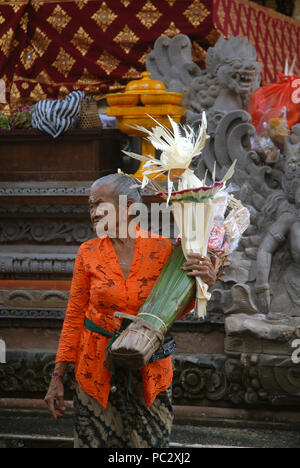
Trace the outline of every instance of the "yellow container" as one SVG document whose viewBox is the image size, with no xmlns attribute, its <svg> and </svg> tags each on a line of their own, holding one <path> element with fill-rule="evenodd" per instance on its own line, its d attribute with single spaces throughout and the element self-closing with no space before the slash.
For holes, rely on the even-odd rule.
<svg viewBox="0 0 300 468">
<path fill-rule="evenodd" d="M 171 125 L 168 116 L 170 116 L 175 122 L 179 123 L 186 109 L 180 106 L 182 99 L 182 94 L 167 92 L 165 86 L 162 82 L 156 80 L 152 80 L 149 72 L 144 72 L 140 80 L 134 80 L 127 85 L 124 93 L 110 94 L 106 96 L 108 104 L 112 107 L 107 107 L 107 115 L 117 117 L 119 130 L 130 136 L 138 136 L 142 138 L 142 154 L 155 156 L 155 149 L 145 138 L 145 133 L 131 127 L 138 125 L 150 130 L 158 124 L 154 120 L 171 129 Z M 143 178 L 143 163 L 141 163 L 139 170 L 134 175 L 135 178 Z M 166 176 L 162 176 L 156 180 L 165 180 Z"/>
</svg>

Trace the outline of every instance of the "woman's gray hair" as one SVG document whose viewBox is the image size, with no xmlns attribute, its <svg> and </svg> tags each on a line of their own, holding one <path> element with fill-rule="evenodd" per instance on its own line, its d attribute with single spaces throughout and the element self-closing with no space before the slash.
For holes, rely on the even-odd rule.
<svg viewBox="0 0 300 468">
<path fill-rule="evenodd" d="M 100 178 L 94 182 L 91 188 L 94 188 L 103 185 L 111 185 L 112 191 L 112 195 L 118 203 L 120 195 L 126 195 L 128 199 L 136 203 L 142 203 L 142 198 L 140 193 L 139 188 L 135 187 L 137 182 L 132 178 L 124 174 L 114 173 L 116 174 L 111 174 Z"/>
</svg>

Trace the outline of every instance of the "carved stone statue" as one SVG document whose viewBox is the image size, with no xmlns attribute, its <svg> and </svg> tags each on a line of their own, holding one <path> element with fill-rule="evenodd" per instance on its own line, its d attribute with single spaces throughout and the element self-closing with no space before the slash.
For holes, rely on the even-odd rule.
<svg viewBox="0 0 300 468">
<path fill-rule="evenodd" d="M 293 134 L 286 139 L 284 158 L 273 166 L 265 166 L 259 158 L 249 158 L 247 166 L 242 171 L 238 171 L 241 182 L 239 192 L 239 196 L 244 204 L 249 208 L 251 215 L 251 225 L 246 232 L 237 251 L 232 254 L 229 259 L 230 265 L 222 281 L 222 285 L 218 284 L 215 289 L 215 301 L 219 303 L 218 307 L 225 313 L 244 312 L 250 314 L 260 312 L 268 315 L 269 319 L 286 317 L 300 317 L 300 303 L 299 299 L 300 281 L 300 223 L 299 219 L 300 211 L 300 192 L 298 183 L 300 174 L 300 126 L 295 126 L 293 130 Z"/>
<path fill-rule="evenodd" d="M 248 242 L 244 242 L 246 256 L 256 261 L 252 266 L 252 272 L 255 276 L 255 289 L 257 306 L 260 311 L 267 314 L 269 319 L 277 319 L 291 317 L 300 317 L 300 302 L 299 298 L 300 282 L 300 192 L 299 187 L 300 165 L 300 125 L 293 128 L 293 134 L 285 140 L 284 160 L 274 168 L 261 167 L 256 176 L 251 175 L 248 179 L 248 195 L 244 189 L 244 201 L 252 204 L 252 214 L 254 233 L 248 232 Z M 250 196 L 250 185 L 253 188 Z M 273 187 L 277 185 L 275 191 Z"/>
<path fill-rule="evenodd" d="M 183 105 L 188 108 L 186 115 L 187 123 L 197 128 L 201 122 L 203 110 L 207 115 L 210 139 L 200 159 L 195 162 L 196 173 L 204 174 L 207 168 L 212 173 L 214 162 L 216 162 L 217 177 L 222 177 L 225 170 L 236 158 L 239 162 L 238 166 L 242 169 L 251 150 L 250 137 L 255 134 L 255 130 L 251 123 L 251 117 L 247 112 L 248 100 L 252 92 L 259 86 L 261 65 L 257 60 L 257 53 L 246 37 L 233 37 L 228 40 L 220 38 L 215 47 L 210 48 L 207 53 L 206 70 L 201 70 L 199 66 L 192 61 L 192 47 L 190 39 L 184 35 L 178 35 L 171 39 L 163 36 L 156 41 L 153 51 L 147 55 L 147 68 L 151 73 L 153 78 L 163 81 L 169 91 L 175 91 L 184 93 Z"/>
<path fill-rule="evenodd" d="M 184 35 L 178 35 L 171 39 L 163 36 L 156 41 L 153 51 L 148 54 L 146 64 L 154 79 L 158 79 L 164 82 L 169 91 L 183 92 L 185 96 L 184 105 L 189 108 L 188 121 L 192 122 L 199 119 L 199 115 L 205 110 L 210 114 L 217 111 L 223 114 L 239 109 L 247 109 L 249 96 L 260 85 L 261 64 L 257 60 L 257 54 L 255 48 L 251 45 L 246 37 L 232 37 L 228 40 L 220 38 L 215 46 L 208 49 L 206 61 L 206 69 L 202 70 L 192 60 L 192 45 L 190 39 Z"/>
<path fill-rule="evenodd" d="M 300 317 L 300 188 L 295 187 L 294 200 L 295 206 L 291 203 L 283 213 L 279 215 L 277 221 L 270 227 L 259 248 L 257 257 L 256 278 L 256 292 L 259 298 L 260 310 L 268 314 L 268 318 L 282 318 L 295 316 Z M 283 247 L 286 242 L 289 249 L 290 259 L 287 255 L 287 263 L 282 267 L 277 279 L 273 278 L 273 296 L 271 300 L 270 291 L 270 283 L 269 281 L 273 256 Z M 290 171 L 290 167 L 300 168 L 300 159 L 293 158 L 287 161 L 288 171 Z M 291 169 L 295 171 L 295 177 L 297 169 Z"/>
<path fill-rule="evenodd" d="M 239 195 L 244 205 L 248 205 L 251 215 L 251 224 L 240 244 L 239 248 L 229 258 L 230 265 L 224 277 L 215 287 L 209 307 L 210 311 L 218 311 L 225 314 L 225 328 L 226 332 L 225 349 L 228 354 L 241 355 L 242 366 L 248 369 L 250 364 L 244 359 L 247 355 L 262 361 L 273 377 L 279 372 L 277 365 L 282 367 L 279 387 L 276 391 L 292 394 L 300 390 L 299 379 L 289 382 L 291 376 L 295 371 L 292 359 L 293 344 L 300 336 L 300 193 L 299 185 L 300 167 L 300 125 L 293 127 L 293 134 L 286 139 L 283 159 L 272 166 L 267 166 L 258 158 L 250 158 L 244 170 L 240 172 L 243 183 L 239 191 Z M 284 386 L 293 390 L 283 390 Z M 291 401 L 289 396 L 286 401 Z"/>
</svg>

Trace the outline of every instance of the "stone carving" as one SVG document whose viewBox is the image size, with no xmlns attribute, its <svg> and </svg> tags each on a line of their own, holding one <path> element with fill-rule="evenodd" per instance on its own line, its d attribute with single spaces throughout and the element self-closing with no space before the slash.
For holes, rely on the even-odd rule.
<svg viewBox="0 0 300 468">
<path fill-rule="evenodd" d="M 300 390 L 300 370 L 296 365 L 292 366 L 286 357 L 268 356 L 258 356 L 252 353 L 229 358 L 224 355 L 195 355 L 191 356 L 182 354 L 175 355 L 174 360 L 175 369 L 173 387 L 174 404 L 180 405 L 219 406 L 245 408 L 255 406 L 261 406 L 265 409 L 272 406 L 281 407 L 291 403 L 295 406 L 299 406 L 300 401 L 298 397 Z M 45 395 L 55 360 L 55 352 L 38 350 L 31 351 L 21 350 L 8 351 L 7 358 L 7 364 L 0 364 L 0 397 L 26 395 L 32 398 L 39 398 Z M 72 366 L 65 377 L 66 398 L 71 398 L 74 386 Z"/>
<path fill-rule="evenodd" d="M 67 244 L 72 243 L 76 243 L 80 244 L 94 237 L 94 233 L 91 225 L 87 222 L 83 223 L 67 222 L 46 222 L 31 221 L 17 222 L 13 221 L 11 222 L 0 222 L 0 243 L 14 242 L 24 240 L 42 243 L 60 240 L 62 240 Z"/>
<path fill-rule="evenodd" d="M 53 328 L 59 328 L 61 327 L 69 297 L 69 291 L 49 290 L 25 290 L 20 289 L 16 290 L 0 290 L 0 325 L 5 326 L 22 327 L 27 326 L 37 326 L 40 328 L 48 327 Z"/>
<path fill-rule="evenodd" d="M 300 369 L 292 363 L 290 359 L 280 356 L 261 356 L 254 354 L 241 354 L 238 358 L 227 357 L 220 355 L 207 356 L 203 355 L 196 355 L 192 357 L 183 355 L 179 355 L 174 358 L 175 368 L 174 385 L 174 400 L 175 404 L 183 405 L 192 402 L 196 405 L 206 406 L 221 405 L 234 407 L 263 406 L 264 408 L 289 404 L 299 406 L 300 378 Z"/>
<path fill-rule="evenodd" d="M 4 308 L 13 307 L 17 307 L 21 304 L 26 304 L 32 307 L 39 307 L 55 305 L 59 304 L 59 307 L 64 307 L 69 297 L 69 291 L 49 290 L 27 290 L 20 289 L 16 290 L 0 290 L 0 306 Z"/>
<path fill-rule="evenodd" d="M 231 382 L 232 395 L 235 395 L 236 401 L 241 397 L 244 390 L 243 400 L 247 405 L 267 407 L 269 405 L 273 406 L 290 405 L 299 406 L 300 376 L 300 370 L 297 366 L 292 364 L 291 360 L 284 357 L 272 355 L 266 356 L 267 355 L 248 354 L 250 355 L 241 355 L 240 359 L 228 359 L 226 362 L 226 374 Z"/>
<path fill-rule="evenodd" d="M 27 182 L 28 183 L 18 182 L 0 182 L 0 196 L 12 197 L 21 196 L 38 196 L 36 197 L 45 196 L 82 196 L 87 197 L 89 194 L 91 184 L 90 182 L 84 183 L 86 182 L 67 182 L 63 184 L 54 182 L 35 182 L 34 184 Z"/>
<path fill-rule="evenodd" d="M 232 37 L 228 40 L 220 38 L 215 46 L 208 49 L 206 60 L 206 69 L 202 70 L 192 61 L 192 45 L 188 36 L 180 34 L 171 39 L 164 36 L 157 39 L 153 51 L 148 54 L 146 62 L 147 70 L 151 72 L 153 78 L 163 81 L 169 91 L 183 92 L 186 96 L 183 105 L 189 108 L 188 121 L 198 120 L 203 110 L 207 111 L 209 116 L 212 110 L 224 114 L 231 111 L 241 109 L 247 109 L 248 100 L 252 92 L 259 87 L 260 81 L 261 64 L 257 60 L 257 53 L 246 37 Z"/>
<path fill-rule="evenodd" d="M 15 203 L 13 204 L 6 204 L 0 205 L 0 216 L 3 218 L 19 217 L 17 218 L 36 217 L 46 216 L 49 217 L 60 217 L 69 218 L 80 217 L 89 218 L 89 209 L 87 204 L 82 205 L 52 204 L 54 205 L 44 204 L 21 204 Z"/>
<path fill-rule="evenodd" d="M 223 177 L 230 166 L 235 161 L 237 161 L 237 166 L 231 182 L 239 185 L 243 179 L 243 172 L 250 157 L 257 157 L 257 154 L 252 150 L 250 138 L 255 135 L 255 129 L 251 123 L 251 117 L 245 110 L 236 110 L 228 113 L 224 116 L 218 118 L 219 114 L 215 114 L 215 116 L 210 116 L 208 122 L 208 131 L 210 138 L 200 157 L 196 158 L 193 162 L 193 166 L 197 175 L 202 178 L 207 169 L 210 175 L 214 169 L 214 165 L 216 165 L 216 175 L 219 180 Z M 201 122 L 196 120 L 195 125 Z"/>
<path fill-rule="evenodd" d="M 1 309 L 0 316 L 1 322 L 6 321 L 9 319 L 13 319 L 15 320 L 20 319 L 25 320 L 58 320 L 63 321 L 65 313 L 65 309 L 48 309 L 50 310 L 42 309 L 20 309 L 14 308 L 16 309 Z M 39 326 L 42 326 L 42 322 Z M 25 324 L 25 322 L 22 323 Z M 55 326 L 56 329 L 56 323 Z"/>
<path fill-rule="evenodd" d="M 37 352 L 24 350 L 20 351 L 7 351 L 7 364 L 4 365 L 0 364 L 0 396 L 19 393 L 26 394 L 36 394 L 44 396 L 50 381 L 55 362 L 55 353 L 44 351 Z M 73 390 L 72 367 L 69 368 L 65 377 L 66 390 L 69 392 Z"/>
<path fill-rule="evenodd" d="M 226 398 L 227 388 L 227 380 L 224 371 L 224 364 L 227 358 L 223 355 L 203 356 L 196 355 L 192 356 L 177 355 L 174 359 L 175 368 L 173 384 L 173 396 L 175 404 L 190 404 L 191 400 L 195 404 L 208 400 L 212 402 L 223 400 Z"/>
<path fill-rule="evenodd" d="M 248 159 L 247 172 L 243 173 L 243 185 L 239 193 L 241 200 L 249 207 L 251 214 L 251 226 L 246 232 L 238 251 L 233 254 L 230 259 L 231 265 L 225 276 L 223 283 L 233 285 L 232 296 L 233 302 L 230 307 L 223 294 L 223 303 L 228 312 L 235 312 L 239 310 L 247 311 L 252 314 L 258 311 L 269 314 L 269 318 L 292 317 L 300 317 L 300 305 L 298 298 L 300 282 L 299 267 L 299 229 L 300 225 L 298 220 L 300 203 L 298 184 L 300 172 L 300 129 L 298 125 L 291 136 L 287 139 L 285 149 L 285 158 L 273 167 L 265 166 L 259 161 Z M 218 294 L 222 294 L 217 286 Z"/>
<path fill-rule="evenodd" d="M 72 278 L 74 263 L 76 255 L 76 248 L 74 253 L 42 253 L 20 252 L 18 253 L 0 252 L 0 278 L 24 278 L 26 277 L 40 279 L 48 279 L 52 277 L 57 278 L 57 277 Z"/>
<path fill-rule="evenodd" d="M 168 91 L 175 91 L 184 93 L 183 105 L 188 108 L 186 114 L 187 122 L 197 129 L 202 119 L 202 112 L 206 111 L 208 122 L 208 132 L 211 138 L 201 156 L 194 161 L 196 172 L 203 175 L 207 168 L 211 173 L 215 161 L 217 177 L 222 177 L 227 167 L 237 158 L 238 166 L 242 170 L 251 152 L 250 137 L 255 134 L 255 130 L 251 123 L 251 117 L 246 111 L 250 95 L 259 86 L 260 80 L 261 64 L 257 62 L 257 53 L 246 37 L 233 37 L 228 40 L 220 38 L 215 47 L 209 49 L 207 54 L 205 70 L 201 70 L 192 60 L 192 49 L 191 42 L 187 36 L 178 35 L 173 38 L 161 37 L 156 41 L 154 49 L 147 57 L 147 68 L 151 73 L 153 78 L 164 82 Z"/>
<path fill-rule="evenodd" d="M 251 224 L 240 244 L 239 249 L 230 256 L 229 261 L 231 265 L 224 277 L 214 288 L 212 300 L 208 307 L 212 310 L 231 315 L 225 321 L 227 350 L 231 352 L 255 352 L 263 356 L 270 354 L 277 356 L 287 355 L 291 364 L 292 342 L 300 336 L 300 302 L 299 298 L 300 282 L 300 244 L 299 240 L 300 224 L 299 220 L 300 196 L 299 184 L 300 166 L 300 125 L 293 127 L 293 133 L 286 139 L 283 158 L 272 166 L 265 166 L 259 158 L 250 158 L 241 176 L 243 184 L 239 191 L 240 199 L 249 207 L 251 215 Z M 274 368 L 272 372 L 277 370 L 273 359 Z"/>
<path fill-rule="evenodd" d="M 260 300 L 260 310 L 266 313 L 271 313 L 275 317 L 300 316 L 300 298 L 299 294 L 300 288 L 300 192 L 299 187 L 300 165 L 300 137 L 297 143 L 292 144 L 289 136 L 286 143 L 284 170 L 282 181 L 282 191 L 278 193 L 275 220 L 266 230 L 266 234 L 260 243 L 257 255 L 256 278 L 256 290 Z M 272 260 L 278 257 L 277 252 L 281 257 L 280 264 L 273 262 L 271 275 Z M 270 298 L 270 285 L 275 293 Z"/>
</svg>

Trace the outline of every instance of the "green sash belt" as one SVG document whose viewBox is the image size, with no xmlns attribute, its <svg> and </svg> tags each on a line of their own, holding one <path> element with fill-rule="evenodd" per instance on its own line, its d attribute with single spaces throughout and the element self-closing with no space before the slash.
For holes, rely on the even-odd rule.
<svg viewBox="0 0 300 468">
<path fill-rule="evenodd" d="M 119 331 L 116 329 L 113 330 L 113 332 L 109 332 L 109 331 L 96 324 L 85 316 L 84 326 L 90 331 L 101 335 L 106 337 L 111 338 L 107 345 L 105 349 L 105 353 L 106 357 L 105 365 L 108 369 L 108 362 L 110 349 L 112 345 L 119 335 Z M 114 393 L 117 389 L 116 385 L 114 384 L 115 380 L 116 369 L 113 363 L 110 370 L 112 374 L 111 383 L 111 391 Z M 132 380 L 132 370 L 128 368 L 128 381 L 126 393 L 128 401 L 129 399 L 129 390 L 131 386 Z"/>
<path fill-rule="evenodd" d="M 95 332 L 104 336 L 109 337 L 113 337 L 113 333 L 112 333 L 96 324 L 92 321 L 86 317 L 85 316 L 85 320 L 84 324 L 87 329 L 93 332 Z"/>
</svg>

